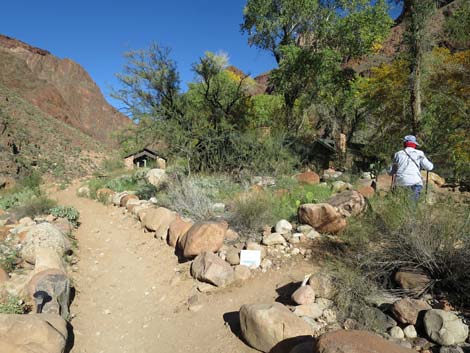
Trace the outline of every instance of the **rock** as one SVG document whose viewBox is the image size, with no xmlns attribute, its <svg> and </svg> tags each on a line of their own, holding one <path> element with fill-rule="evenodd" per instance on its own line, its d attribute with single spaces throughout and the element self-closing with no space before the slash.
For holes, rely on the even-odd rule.
<svg viewBox="0 0 470 353">
<path fill-rule="evenodd" d="M 250 278 L 251 276 L 251 272 L 249 268 L 243 265 L 236 265 L 234 269 L 235 279 L 238 280 L 244 281 Z"/>
<path fill-rule="evenodd" d="M 360 326 L 360 325 L 356 320 L 349 318 L 345 320 L 343 324 L 343 328 L 346 330 L 357 330 Z"/>
<path fill-rule="evenodd" d="M 313 229 L 305 235 L 306 237 L 307 238 L 313 240 L 321 238 L 321 234 L 314 229 Z"/>
<path fill-rule="evenodd" d="M 424 316 L 424 323 L 425 331 L 432 341 L 444 346 L 449 346 L 464 343 L 467 339 L 469 335 L 469 327 L 463 323 L 462 320 L 453 313 L 442 310 L 433 309 L 426 312 Z"/>
<path fill-rule="evenodd" d="M 393 327 L 397 326 L 397 322 L 392 318 L 383 312 L 378 308 L 372 306 L 371 311 L 371 320 L 373 321 L 373 325 L 378 329 L 383 332 L 389 331 Z"/>
<path fill-rule="evenodd" d="M 392 307 L 392 312 L 398 321 L 404 324 L 409 324 L 416 325 L 418 317 L 421 311 L 426 311 L 431 309 L 431 306 L 425 302 L 421 300 L 412 299 L 408 298 L 404 298 L 394 303 Z"/>
<path fill-rule="evenodd" d="M 292 313 L 283 305 L 277 302 L 272 304 L 261 304 L 243 305 L 240 310 L 240 322 L 242 335 L 248 344 L 252 347 L 263 352 L 269 352 L 277 345 L 286 340 L 291 339 L 289 349 L 300 342 L 292 338 L 305 336 L 310 337 L 313 331 L 307 323 Z"/>
<path fill-rule="evenodd" d="M 317 272 L 310 277 L 308 283 L 312 288 L 317 297 L 322 298 L 328 299 L 332 299 L 336 293 L 336 290 L 334 286 L 333 277 L 325 273 Z"/>
<path fill-rule="evenodd" d="M 143 203 L 137 206 L 132 210 L 132 214 L 136 216 L 138 220 L 139 220 L 142 222 L 147 213 L 151 210 L 156 209 L 152 203 L 146 202 L 147 203 Z"/>
<path fill-rule="evenodd" d="M 225 238 L 228 241 L 234 241 L 238 239 L 239 239 L 239 234 L 235 231 L 232 229 L 228 229 L 226 233 Z"/>
<path fill-rule="evenodd" d="M 261 258 L 264 258 L 266 255 L 266 248 L 263 246 L 257 243 L 253 242 L 247 242 L 245 246 L 245 249 L 248 250 L 259 250 L 261 254 Z"/>
<path fill-rule="evenodd" d="M 129 194 L 128 192 L 119 192 L 114 194 L 112 200 L 112 204 L 115 206 L 120 206 L 121 202 L 122 197 L 123 198 Z"/>
<path fill-rule="evenodd" d="M 35 263 L 34 272 L 37 273 L 47 270 L 56 270 L 61 272 L 65 274 L 65 267 L 62 258 L 54 249 L 38 247 L 36 250 L 36 258 Z"/>
<path fill-rule="evenodd" d="M 63 272 L 52 269 L 50 270 L 46 270 L 35 274 L 29 282 L 27 286 L 28 293 L 32 301 L 35 301 L 35 294 L 39 292 L 47 295 L 42 298 L 47 298 L 42 307 L 42 312 L 47 313 L 60 315 L 65 318 L 67 318 L 69 314 L 68 306 L 70 301 L 70 282 L 67 276 Z"/>
<path fill-rule="evenodd" d="M 87 186 L 82 186 L 77 190 L 77 194 L 79 197 L 90 198 L 90 188 Z"/>
<path fill-rule="evenodd" d="M 439 348 L 439 353 L 464 353 L 464 351 L 461 347 L 457 346 L 445 347 L 447 346 L 443 346 Z"/>
<path fill-rule="evenodd" d="M 364 172 L 361 174 L 361 178 L 363 179 L 372 180 L 373 176 L 371 172 Z"/>
<path fill-rule="evenodd" d="M 414 339 L 413 341 L 414 349 L 421 352 L 424 352 L 429 349 L 433 344 L 427 340 L 428 339 L 417 337 L 419 338 Z"/>
<path fill-rule="evenodd" d="M 68 238 L 54 226 L 49 223 L 41 223 L 33 226 L 28 230 L 24 238 L 20 252 L 21 257 L 26 261 L 34 265 L 36 258 L 36 248 L 41 247 L 50 248 L 55 250 L 59 256 L 63 256 L 66 251 L 70 250 L 71 244 Z"/>
<path fill-rule="evenodd" d="M 428 178 L 430 184 L 434 184 L 435 186 L 440 187 L 446 184 L 446 180 L 437 174 L 433 172 L 427 172 L 429 173 Z M 424 181 L 426 180 L 426 171 L 421 171 L 421 174 Z"/>
<path fill-rule="evenodd" d="M 168 231 L 171 224 L 177 217 L 176 213 L 168 209 L 161 207 L 155 208 L 148 209 L 144 217 L 143 216 L 142 224 L 149 230 L 155 232 L 155 236 L 160 239 L 165 240 L 167 239 Z"/>
<path fill-rule="evenodd" d="M 361 194 L 366 198 L 368 199 L 372 198 L 375 194 L 375 191 L 373 187 L 371 186 L 362 186 L 357 189 L 357 191 Z"/>
<path fill-rule="evenodd" d="M 314 230 L 312 226 L 308 225 L 301 225 L 297 227 L 297 231 L 305 235 L 307 235 L 310 231 Z"/>
<path fill-rule="evenodd" d="M 332 185 L 332 189 L 333 193 L 338 193 L 343 192 L 347 190 L 351 190 L 353 188 L 351 184 L 341 181 L 335 181 Z"/>
<path fill-rule="evenodd" d="M 0 314 L 0 351 L 6 353 L 64 353 L 67 337 L 65 320 L 57 316 L 36 314 L 24 315 L 4 314 Z"/>
<path fill-rule="evenodd" d="M 300 305 L 295 307 L 293 313 L 298 316 L 301 317 L 307 316 L 313 319 L 317 319 L 321 317 L 323 314 L 324 308 L 320 305 L 316 303 L 311 303 L 313 304 L 308 304 Z"/>
<path fill-rule="evenodd" d="M 196 256 L 204 252 L 217 252 L 222 247 L 228 226 L 227 222 L 200 222 L 195 224 L 194 224 L 182 238 L 178 245 L 183 251 L 184 258 L 188 258 Z"/>
<path fill-rule="evenodd" d="M 187 220 L 185 220 L 178 215 L 177 215 L 175 219 L 173 221 L 169 226 L 168 235 L 168 244 L 173 247 L 176 247 L 179 240 L 181 238 L 185 235 L 192 226 L 194 222 Z"/>
<path fill-rule="evenodd" d="M 418 337 L 417 332 L 414 326 L 412 325 L 407 325 L 403 330 L 405 337 L 409 339 L 414 339 Z"/>
<path fill-rule="evenodd" d="M 222 287 L 227 285 L 234 281 L 235 278 L 233 270 L 229 264 L 221 259 L 216 255 L 210 252 L 204 252 L 196 257 L 191 266 L 191 275 L 195 278 L 201 281 L 210 283 L 219 287 Z"/>
<path fill-rule="evenodd" d="M 160 169 L 156 168 L 157 169 L 152 169 L 147 172 L 146 177 L 147 181 L 151 184 L 157 188 L 161 187 L 166 183 L 167 179 L 167 175 L 164 169 Z"/>
<path fill-rule="evenodd" d="M 283 235 L 287 234 L 291 232 L 293 228 L 291 223 L 286 220 L 281 220 L 276 224 L 275 228 L 275 232 L 279 234 Z"/>
<path fill-rule="evenodd" d="M 316 353 L 416 353 L 414 350 L 402 347 L 386 340 L 379 336 L 369 332 L 353 330 L 337 330 L 339 331 L 330 332 L 323 335 L 316 342 L 313 352 Z"/>
<path fill-rule="evenodd" d="M 345 229 L 347 225 L 345 218 L 341 215 L 335 207 L 327 203 L 323 203 L 319 204 L 305 204 L 300 206 L 298 212 L 298 217 L 300 222 L 311 226 L 321 233 L 330 233 L 335 234 Z"/>
<path fill-rule="evenodd" d="M 322 316 L 328 324 L 332 324 L 337 322 L 337 312 L 334 310 L 330 308 L 325 310 L 324 311 Z"/>
<path fill-rule="evenodd" d="M 429 276 L 423 273 L 414 272 L 410 271 L 402 270 L 395 274 L 394 278 L 397 284 L 403 289 L 410 291 L 411 294 L 421 294 L 430 284 L 432 280 Z"/>
<path fill-rule="evenodd" d="M 211 208 L 214 213 L 224 213 L 225 211 L 226 205 L 223 203 L 214 203 Z"/>
<path fill-rule="evenodd" d="M 97 200 L 106 204 L 107 204 L 111 203 L 113 199 L 114 191 L 108 188 L 101 188 L 96 191 L 96 194 Z"/>
<path fill-rule="evenodd" d="M 277 233 L 272 233 L 268 235 L 263 237 L 262 242 L 263 244 L 267 246 L 280 245 L 286 245 L 286 240 L 281 234 Z"/>
<path fill-rule="evenodd" d="M 120 203 L 120 207 L 126 207 L 128 202 L 131 200 L 139 201 L 139 197 L 136 195 L 132 194 L 128 194 L 121 198 Z"/>
<path fill-rule="evenodd" d="M 311 185 L 315 185 L 320 183 L 320 177 L 317 173 L 310 171 L 308 172 L 306 172 L 296 175 L 296 178 L 300 184 L 301 183 Z"/>
<path fill-rule="evenodd" d="M 323 171 L 322 179 L 325 181 L 338 178 L 344 173 L 335 170 L 331 168 L 328 169 Z"/>
<path fill-rule="evenodd" d="M 261 261 L 260 268 L 263 270 L 267 270 L 271 268 L 273 264 L 271 260 L 265 258 Z"/>
<path fill-rule="evenodd" d="M 296 304 L 301 305 L 310 304 L 314 303 L 315 299 L 315 293 L 312 287 L 307 285 L 299 287 L 292 295 L 291 298 Z"/>
<path fill-rule="evenodd" d="M 9 276 L 7 272 L 2 268 L 0 266 L 0 285 L 1 285 L 7 281 L 9 280 Z"/>
<path fill-rule="evenodd" d="M 396 326 L 390 329 L 389 333 L 392 338 L 399 339 L 401 340 L 405 338 L 405 335 L 403 331 L 400 327 Z"/>
<path fill-rule="evenodd" d="M 275 186 L 276 182 L 274 177 L 266 176 L 254 176 L 251 181 L 251 183 L 260 187 Z"/>
<path fill-rule="evenodd" d="M 356 216 L 362 213 L 366 210 L 367 206 L 364 196 L 358 192 L 354 190 L 348 190 L 350 191 L 345 191 L 333 196 L 327 200 L 325 202 L 340 210 L 340 213 L 347 217 Z"/>
<path fill-rule="evenodd" d="M 68 219 L 64 218 L 56 218 L 51 224 L 64 234 L 67 235 L 71 235 L 72 231 L 73 231 L 74 227 Z"/>
<path fill-rule="evenodd" d="M 240 263 L 240 253 L 238 249 L 232 247 L 228 249 L 226 256 L 226 261 L 231 265 L 239 265 Z"/>
</svg>

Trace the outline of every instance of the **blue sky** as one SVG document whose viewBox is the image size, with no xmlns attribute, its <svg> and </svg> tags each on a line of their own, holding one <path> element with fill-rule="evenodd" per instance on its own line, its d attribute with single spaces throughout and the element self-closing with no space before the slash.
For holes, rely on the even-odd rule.
<svg viewBox="0 0 470 353">
<path fill-rule="evenodd" d="M 16 38 L 34 46 L 48 50 L 58 57 L 71 59 L 79 63 L 87 70 L 109 100 L 109 87 L 118 85 L 114 75 L 121 70 L 124 63 L 122 56 L 123 52 L 133 49 L 147 48 L 152 41 L 156 41 L 162 45 L 171 47 L 181 75 L 182 83 L 192 82 L 191 64 L 207 51 L 223 51 L 229 54 L 231 64 L 254 76 L 271 69 L 275 66 L 275 61 L 269 53 L 248 46 L 246 37 L 239 32 L 245 0 L 131 0 L 93 0 L 70 1 L 58 0 L 17 0 L 2 2 L 0 13 L 0 33 Z"/>
</svg>

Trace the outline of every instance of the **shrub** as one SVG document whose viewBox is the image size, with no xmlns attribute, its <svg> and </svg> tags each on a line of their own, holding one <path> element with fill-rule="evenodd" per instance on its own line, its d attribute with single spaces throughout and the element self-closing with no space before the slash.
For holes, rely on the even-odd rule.
<svg viewBox="0 0 470 353">
<path fill-rule="evenodd" d="M 36 197 L 34 197 L 18 205 L 10 210 L 19 218 L 25 217 L 29 217 L 33 218 L 40 215 L 48 214 L 50 209 L 56 206 L 57 202 L 44 196 L 43 195 Z"/>
<path fill-rule="evenodd" d="M 417 269 L 426 273 L 433 279 L 434 291 L 452 293 L 463 300 L 470 300 L 470 276 L 466 269 L 470 268 L 470 212 L 468 208 L 448 200 L 439 202 L 434 205 L 423 204 L 415 204 L 410 200 L 409 195 L 393 195 L 383 199 L 377 199 L 372 206 L 374 211 L 354 223 L 347 232 L 346 237 L 350 240 L 356 261 L 363 273 L 378 283 L 384 283 L 391 289 L 390 279 L 397 270 L 404 267 Z"/>
<path fill-rule="evenodd" d="M 17 263 L 18 257 L 18 251 L 10 244 L 6 244 L 4 241 L 0 246 L 0 268 L 1 268 L 7 272 L 12 272 L 15 268 Z"/>
<path fill-rule="evenodd" d="M 0 197 L 0 209 L 8 210 L 14 207 L 22 204 L 38 196 L 40 190 L 34 189 L 25 188 L 25 189 L 16 190 L 9 193 Z"/>
<path fill-rule="evenodd" d="M 5 302 L 0 302 L 0 314 L 23 314 L 25 313 L 27 309 L 25 303 L 24 305 L 24 301 L 17 297 L 13 296 L 8 296 Z"/>
<path fill-rule="evenodd" d="M 50 209 L 50 214 L 56 217 L 63 218 L 65 218 L 75 226 L 78 226 L 78 222 L 79 220 L 80 214 L 76 208 L 68 206 L 58 206 Z"/>
<path fill-rule="evenodd" d="M 106 173 L 110 173 L 114 172 L 118 170 L 124 169 L 125 165 L 124 166 L 124 161 L 119 157 L 115 157 L 113 158 L 105 159 L 102 163 L 100 167 L 100 169 Z"/>
</svg>

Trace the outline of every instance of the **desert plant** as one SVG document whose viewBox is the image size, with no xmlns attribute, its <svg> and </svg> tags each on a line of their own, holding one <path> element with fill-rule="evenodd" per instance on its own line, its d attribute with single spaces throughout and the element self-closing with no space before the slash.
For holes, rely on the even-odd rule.
<svg viewBox="0 0 470 353">
<path fill-rule="evenodd" d="M 68 206 L 58 206 L 50 209 L 50 214 L 56 217 L 63 218 L 65 218 L 75 226 L 79 225 L 78 224 L 79 219 L 80 215 L 79 211 L 74 207 Z"/>
<path fill-rule="evenodd" d="M 48 213 L 51 208 L 55 207 L 57 203 L 53 200 L 43 195 L 39 195 L 41 196 L 34 197 L 12 208 L 11 211 L 19 218 L 25 217 L 29 217 L 33 218 L 39 215 L 43 215 Z"/>
<path fill-rule="evenodd" d="M 4 302 L 0 302 L 0 314 L 23 314 L 25 313 L 27 308 L 26 307 L 24 303 L 24 301 L 17 297 L 13 296 L 8 296 Z"/>
</svg>

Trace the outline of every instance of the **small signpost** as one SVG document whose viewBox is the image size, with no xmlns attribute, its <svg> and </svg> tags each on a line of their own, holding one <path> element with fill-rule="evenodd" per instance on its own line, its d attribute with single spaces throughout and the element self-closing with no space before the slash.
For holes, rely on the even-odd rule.
<svg viewBox="0 0 470 353">
<path fill-rule="evenodd" d="M 260 266 L 261 260 L 261 251 L 259 250 L 241 250 L 240 255 L 240 265 L 243 265 L 252 268 L 257 268 Z"/>
</svg>

